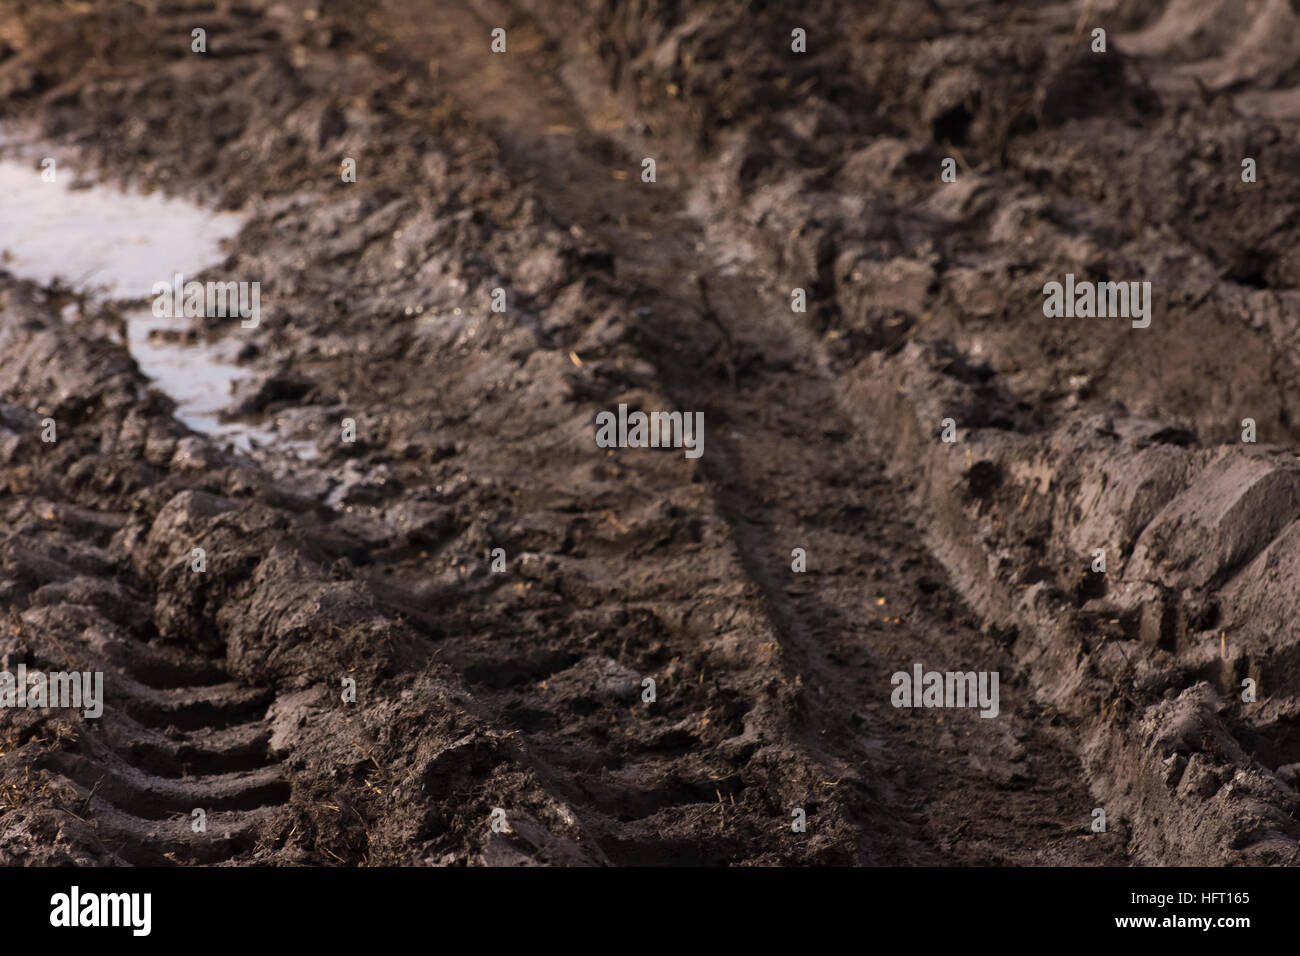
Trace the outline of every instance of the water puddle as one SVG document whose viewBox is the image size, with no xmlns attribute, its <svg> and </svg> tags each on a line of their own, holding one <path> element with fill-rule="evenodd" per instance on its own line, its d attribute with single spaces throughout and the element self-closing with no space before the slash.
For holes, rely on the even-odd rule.
<svg viewBox="0 0 1300 956">
<path fill-rule="evenodd" d="M 142 371 L 161 390 L 177 401 L 176 417 L 192 430 L 228 439 L 241 450 L 250 450 L 249 437 L 257 437 L 270 440 L 271 435 L 253 435 L 264 430 L 241 423 L 221 421 L 220 412 L 229 404 L 231 391 L 235 383 L 248 375 L 247 370 L 223 359 L 221 344 L 191 341 L 188 320 L 155 317 L 149 308 L 135 308 L 124 311 L 127 331 L 127 346 Z"/>
<path fill-rule="evenodd" d="M 243 343 L 236 318 L 230 335 L 209 339 L 188 318 L 159 318 L 152 313 L 152 287 L 182 272 L 188 279 L 224 260 L 223 244 L 236 236 L 244 221 L 238 214 L 209 211 L 188 202 L 159 195 L 125 193 L 110 187 L 79 182 L 74 171 L 58 163 L 54 183 L 42 179 L 41 153 L 20 146 L 21 158 L 0 158 L 0 268 L 45 285 L 59 281 L 77 291 L 121 304 L 127 332 L 126 345 L 144 374 L 177 403 L 176 417 L 193 430 L 209 434 L 244 451 L 276 440 L 272 427 L 221 421 L 221 412 L 229 403 L 233 384 L 250 373 L 234 360 Z M 15 153 L 10 139 L 6 154 Z"/>
</svg>

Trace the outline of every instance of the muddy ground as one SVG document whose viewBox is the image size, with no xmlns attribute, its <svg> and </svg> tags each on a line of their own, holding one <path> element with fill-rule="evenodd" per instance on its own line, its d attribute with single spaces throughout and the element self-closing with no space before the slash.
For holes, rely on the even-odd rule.
<svg viewBox="0 0 1300 956">
<path fill-rule="evenodd" d="M 1300 13 L 1289 0 L 1032 3 L 902 0 L 892 4 L 420 0 L 85 3 L 0 0 L 0 122 L 85 165 L 100 182 L 176 195 L 248 217 L 213 276 L 261 282 L 265 314 L 258 329 L 208 319 L 250 373 L 231 397 L 230 418 L 273 433 L 246 452 L 185 427 L 124 346 L 122 304 L 0 270 L 1 651 L 4 667 L 103 670 L 108 704 L 98 721 L 65 711 L 5 710 L 0 717 L 0 861 L 12 864 L 1294 864 L 1300 856 L 1300 560 L 1299 185 Z M 1065 275 L 1153 283 L 1151 327 L 1116 319 L 1044 318 L 1042 287 Z M 705 412 L 705 452 L 596 447 L 594 418 L 616 406 Z M 1000 714 L 891 706 L 891 675 L 913 666 L 1000 673 Z M 24 223 L 6 222 L 0 245 L 22 247 Z"/>
</svg>

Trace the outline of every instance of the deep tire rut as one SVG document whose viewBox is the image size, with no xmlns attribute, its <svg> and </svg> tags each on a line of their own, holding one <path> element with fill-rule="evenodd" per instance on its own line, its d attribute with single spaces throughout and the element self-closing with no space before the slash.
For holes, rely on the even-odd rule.
<svg viewBox="0 0 1300 956">
<path fill-rule="evenodd" d="M 1090 799 L 1066 720 L 1038 706 L 1010 663 L 947 584 L 945 570 L 921 547 L 904 499 L 840 406 L 824 367 L 807 363 L 821 352 L 788 312 L 788 291 L 762 288 L 742 263 L 709 261 L 718 244 L 688 211 L 681 167 L 664 158 L 665 144 L 635 136 L 635 147 L 660 158 L 660 183 L 638 184 L 639 154 L 591 127 L 626 130 L 625 105 L 602 97 L 600 77 L 576 73 L 575 56 L 560 62 L 540 31 L 518 13 L 484 17 L 482 3 L 474 10 L 446 11 L 439 36 L 397 28 L 417 53 L 454 65 L 453 76 L 492 78 L 481 98 L 460 85 L 461 105 L 499 138 L 507 166 L 541 190 L 553 215 L 592 236 L 614 253 L 618 278 L 640 318 L 638 342 L 677 409 L 704 411 L 709 444 L 702 462 L 719 513 L 730 527 L 742 569 L 763 593 L 767 616 L 801 692 L 796 734 L 827 773 L 826 786 L 857 784 L 851 810 L 869 860 L 1112 863 L 1125 861 L 1123 833 L 1088 835 Z M 891 674 L 919 663 L 942 670 L 971 670 L 975 661 L 996 661 L 1003 675 L 1003 718 L 989 722 L 968 711 L 938 720 L 887 706 Z M 500 21 L 524 52 L 492 59 L 474 41 Z M 791 572 L 793 548 L 807 551 L 808 574 Z M 584 99 L 553 82 L 561 74 L 587 92 Z M 839 503 L 834 507 L 800 507 L 804 501 Z"/>
<path fill-rule="evenodd" d="M 217 863 L 247 854 L 289 799 L 290 786 L 280 765 L 269 753 L 270 728 L 264 717 L 273 694 L 227 678 L 218 661 L 170 647 L 145 644 L 105 618 L 97 607 L 62 604 L 57 610 L 37 605 L 13 623 L 20 631 L 76 633 L 80 647 L 60 646 L 82 669 L 101 672 L 112 693 L 101 717 L 79 737 L 62 748 L 38 756 L 32 767 L 49 775 L 51 786 L 60 792 L 64 812 L 88 828 L 96 841 L 123 862 L 141 865 Z M 30 581 L 37 591 L 46 581 Z M 59 627 L 70 620 L 73 628 Z"/>
</svg>

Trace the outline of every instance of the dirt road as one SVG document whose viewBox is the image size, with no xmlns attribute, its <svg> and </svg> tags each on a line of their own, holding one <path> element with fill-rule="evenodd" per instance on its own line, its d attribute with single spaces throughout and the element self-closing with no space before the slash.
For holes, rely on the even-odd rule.
<svg viewBox="0 0 1300 956">
<path fill-rule="evenodd" d="M 124 345 L 121 304 L 0 271 L 0 378 L 7 533 L 0 556 L 5 666 L 105 672 L 105 716 L 11 710 L 0 738 L 0 858 L 7 862 L 650 864 L 1293 864 L 1297 854 L 1297 664 L 1287 546 L 1300 500 L 1293 434 L 1294 221 L 1287 95 L 1300 73 L 1257 33 L 1229 28 L 1216 3 L 1048 5 L 918 2 L 875 12 L 824 5 L 595 5 L 387 0 L 363 15 L 346 3 L 85 6 L 0 2 L 0 123 L 124 186 L 167 190 L 248 220 L 213 276 L 260 281 L 268 310 L 259 328 L 206 320 L 246 369 L 231 414 L 265 435 L 245 454 L 181 424 Z M 1152 282 L 1153 322 L 1046 319 L 1041 288 L 1064 274 Z M 595 415 L 619 407 L 704 413 L 704 453 L 596 446 Z M 976 708 L 896 707 L 894 675 L 914 668 L 999 675 L 997 717 Z M 1279 37 L 1300 25 L 1285 3 L 1257 3 L 1253 16 Z M 21 228 L 0 226 L 0 248 L 22 247 Z M 1259 182 L 1241 182 L 1242 157 L 1258 156 Z M 1091 50 L 1093 21 L 1109 30 L 1106 53 Z M 1258 421 L 1258 444 L 1238 441 L 1246 416 Z M 791 50 L 792 29 L 807 30 L 807 54 Z"/>
</svg>

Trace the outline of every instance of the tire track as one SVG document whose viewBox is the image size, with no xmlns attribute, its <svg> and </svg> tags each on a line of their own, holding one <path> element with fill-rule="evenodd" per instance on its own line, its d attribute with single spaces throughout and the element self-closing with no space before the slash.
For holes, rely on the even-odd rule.
<svg viewBox="0 0 1300 956">
<path fill-rule="evenodd" d="M 36 650 L 30 665 L 103 673 L 106 702 L 101 717 L 85 722 L 62 747 L 39 754 L 31 766 L 47 774 L 67 813 L 86 827 L 85 836 L 123 862 L 139 865 L 218 863 L 248 854 L 265 828 L 274 827 L 291 789 L 279 762 L 269 754 L 270 729 L 264 717 L 272 696 L 269 690 L 230 680 L 217 660 L 175 648 L 148 644 L 107 617 L 102 609 L 147 603 L 118 582 L 131 577 L 130 569 L 118 567 L 100 580 L 96 606 L 80 603 L 64 589 L 51 591 L 71 570 L 58 557 L 88 543 L 63 540 L 57 535 L 40 543 L 42 561 L 27 548 L 20 560 L 33 603 L 11 618 L 12 638 Z M 125 523 L 125 515 L 99 514 L 100 521 L 112 528 Z M 9 569 L 15 569 L 13 546 L 5 550 Z M 92 547 L 105 548 L 107 540 L 90 540 Z M 194 810 L 203 810 L 201 825 Z"/>
<path fill-rule="evenodd" d="M 633 290 L 629 307 L 639 309 L 641 347 L 677 408 L 705 411 L 710 445 L 703 459 L 718 511 L 730 526 L 744 571 L 762 590 L 767 614 L 802 688 L 795 731 L 802 746 L 842 777 L 869 774 L 884 803 L 858 801 L 853 809 L 882 861 L 999 860 L 1010 862 L 1097 862 L 1123 859 L 1119 836 L 1081 841 L 1092 804 L 1058 717 L 1040 712 L 1020 680 L 1006 680 L 1004 710 L 1017 712 L 1012 721 L 979 721 L 957 731 L 887 706 L 890 673 L 917 661 L 934 668 L 1012 671 L 1008 657 L 976 629 L 936 562 L 918 546 L 903 499 L 884 476 L 884 465 L 859 442 L 851 419 L 841 410 L 818 348 L 784 313 L 785 293 L 767 289 L 745 263 L 708 262 L 719 238 L 704 231 L 682 195 L 690 164 L 661 159 L 658 184 L 636 184 L 639 155 L 655 155 L 656 143 L 642 135 L 613 141 L 597 131 L 626 127 L 626 104 L 596 98 L 602 84 L 567 57 L 557 57 L 542 32 L 518 15 L 447 11 L 437 36 L 401 16 L 410 8 L 393 2 L 387 12 L 416 58 L 438 58 L 451 76 L 492 77 L 481 92 L 451 80 L 453 97 L 503 143 L 503 158 L 516 175 L 531 177 L 553 213 L 614 251 L 620 285 Z M 487 62 L 485 35 L 494 24 L 507 24 L 517 53 Z M 810 573 L 804 580 L 788 572 L 794 546 L 808 549 Z M 561 76 L 586 91 L 586 99 L 543 79 Z"/>
</svg>

